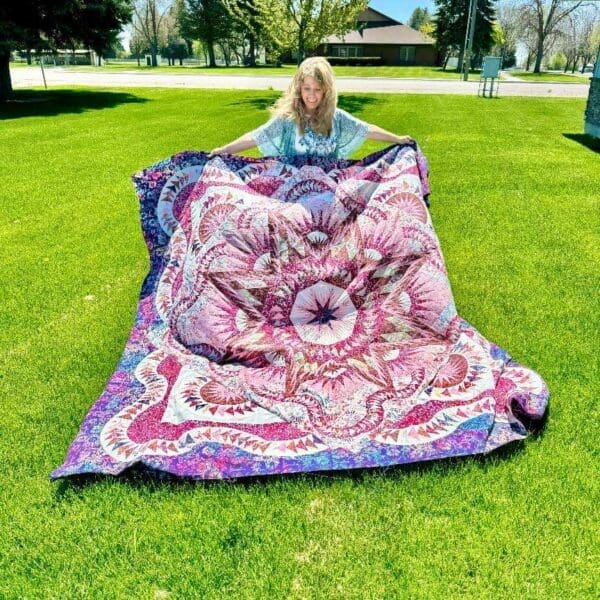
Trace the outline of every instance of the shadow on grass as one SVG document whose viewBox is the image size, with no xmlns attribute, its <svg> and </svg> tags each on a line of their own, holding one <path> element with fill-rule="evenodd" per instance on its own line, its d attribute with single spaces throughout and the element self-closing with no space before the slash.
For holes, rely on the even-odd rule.
<svg viewBox="0 0 600 600">
<path fill-rule="evenodd" d="M 600 153 L 600 139 L 595 138 L 587 134 L 579 134 L 563 133 L 563 136 L 580 144 L 597 153 Z"/>
<path fill-rule="evenodd" d="M 36 116 L 55 116 L 67 113 L 81 113 L 88 110 L 96 110 L 115 107 L 121 104 L 132 103 L 144 103 L 150 100 L 133 94 L 124 92 L 94 91 L 82 90 L 15 90 L 13 96 L 9 102 L 0 104 L 0 120 L 5 120 Z"/>
<path fill-rule="evenodd" d="M 255 98 L 247 98 L 228 103 L 227 106 L 249 106 L 260 110 L 264 110 L 273 105 L 276 100 L 280 95 L 274 92 L 272 96 L 268 96 Z"/>
<path fill-rule="evenodd" d="M 467 455 L 391 466 L 277 474 L 252 476 L 219 480 L 202 480 L 180 477 L 140 465 L 132 466 L 117 477 L 99 474 L 76 475 L 58 482 L 54 495 L 56 502 L 80 496 L 88 486 L 104 481 L 112 481 L 116 484 L 136 488 L 143 488 L 149 491 L 160 491 L 166 488 L 174 490 L 200 487 L 208 490 L 214 487 L 221 489 L 226 486 L 235 486 L 250 490 L 257 488 L 264 489 L 271 484 L 285 483 L 295 481 L 321 487 L 329 486 L 336 480 L 350 480 L 359 484 L 368 483 L 374 477 L 384 475 L 390 479 L 399 479 L 410 474 L 425 474 L 434 471 L 442 476 L 458 469 L 475 465 L 484 471 L 493 469 L 500 460 L 506 460 L 519 455 L 524 451 L 524 441 L 516 440 L 498 448 L 487 454 Z M 515 414 L 526 427 L 530 434 L 532 441 L 542 437 L 550 414 L 549 404 L 543 418 L 537 421 L 531 421 L 521 414 Z"/>
<path fill-rule="evenodd" d="M 353 94 L 344 94 L 339 96 L 338 101 L 338 107 L 352 114 L 360 114 L 367 106 L 380 104 L 383 103 L 383 99 L 373 97 Z"/>
</svg>

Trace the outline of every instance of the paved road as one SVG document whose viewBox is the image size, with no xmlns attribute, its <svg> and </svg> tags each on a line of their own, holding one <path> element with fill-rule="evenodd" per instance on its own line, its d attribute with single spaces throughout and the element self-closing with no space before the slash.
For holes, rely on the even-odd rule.
<svg viewBox="0 0 600 600">
<path fill-rule="evenodd" d="M 46 69 L 46 78 L 49 86 L 58 85 L 75 85 L 101 87 L 171 87 L 178 88 L 273 89 L 282 91 L 287 88 L 290 78 L 286 76 L 271 76 L 211 75 L 197 74 L 185 75 L 136 71 L 98 72 L 71 71 L 63 68 Z M 453 94 L 476 95 L 478 87 L 478 81 L 408 79 L 388 78 L 366 78 L 336 77 L 337 89 L 342 92 L 364 92 L 435 94 Z M 499 96 L 577 97 L 586 99 L 589 89 L 589 83 L 575 84 L 502 81 L 499 90 Z M 13 88 L 19 88 L 43 85 L 41 72 L 38 68 L 20 68 L 11 69 Z"/>
</svg>

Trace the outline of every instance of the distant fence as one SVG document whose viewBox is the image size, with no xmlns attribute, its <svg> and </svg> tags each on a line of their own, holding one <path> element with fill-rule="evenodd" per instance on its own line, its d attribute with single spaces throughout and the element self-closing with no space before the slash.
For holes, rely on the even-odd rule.
<svg viewBox="0 0 600 600">
<path fill-rule="evenodd" d="M 136 58 L 106 58 L 104 60 L 105 64 L 137 65 L 138 62 Z M 207 66 L 207 62 L 202 58 L 187 58 L 182 60 L 183 66 Z M 161 59 L 161 66 L 167 66 L 168 64 L 167 58 L 163 56 Z M 241 62 L 237 61 L 231 61 L 230 66 L 243 66 Z M 226 64 L 224 60 L 216 60 L 217 65 L 222 66 Z M 146 61 L 143 55 L 140 59 L 140 64 L 145 66 Z M 175 65 L 179 65 L 180 63 L 179 59 L 175 59 Z"/>
</svg>

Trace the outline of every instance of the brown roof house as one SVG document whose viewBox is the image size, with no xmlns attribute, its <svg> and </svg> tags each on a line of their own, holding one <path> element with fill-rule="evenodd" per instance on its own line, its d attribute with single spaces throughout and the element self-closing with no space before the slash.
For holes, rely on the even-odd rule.
<svg viewBox="0 0 600 600">
<path fill-rule="evenodd" d="M 328 36 L 317 50 L 317 54 L 333 59 L 332 63 L 340 63 L 347 59 L 349 63 L 359 63 L 368 62 L 368 58 L 372 58 L 374 64 L 395 65 L 434 65 L 436 60 L 436 53 L 433 40 L 425 35 L 373 9 L 369 8 L 357 14 L 357 30 L 348 33 L 343 36 Z M 359 59 L 352 62 L 352 58 Z"/>
</svg>

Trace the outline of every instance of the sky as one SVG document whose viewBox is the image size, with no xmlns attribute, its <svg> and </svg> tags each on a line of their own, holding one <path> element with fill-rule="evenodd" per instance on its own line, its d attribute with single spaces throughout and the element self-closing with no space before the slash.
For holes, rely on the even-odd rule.
<svg viewBox="0 0 600 600">
<path fill-rule="evenodd" d="M 418 7 L 427 8 L 432 15 L 435 11 L 435 4 L 433 0 L 371 0 L 369 6 L 374 9 L 388 16 L 405 24 L 407 24 L 414 9 Z"/>
</svg>

